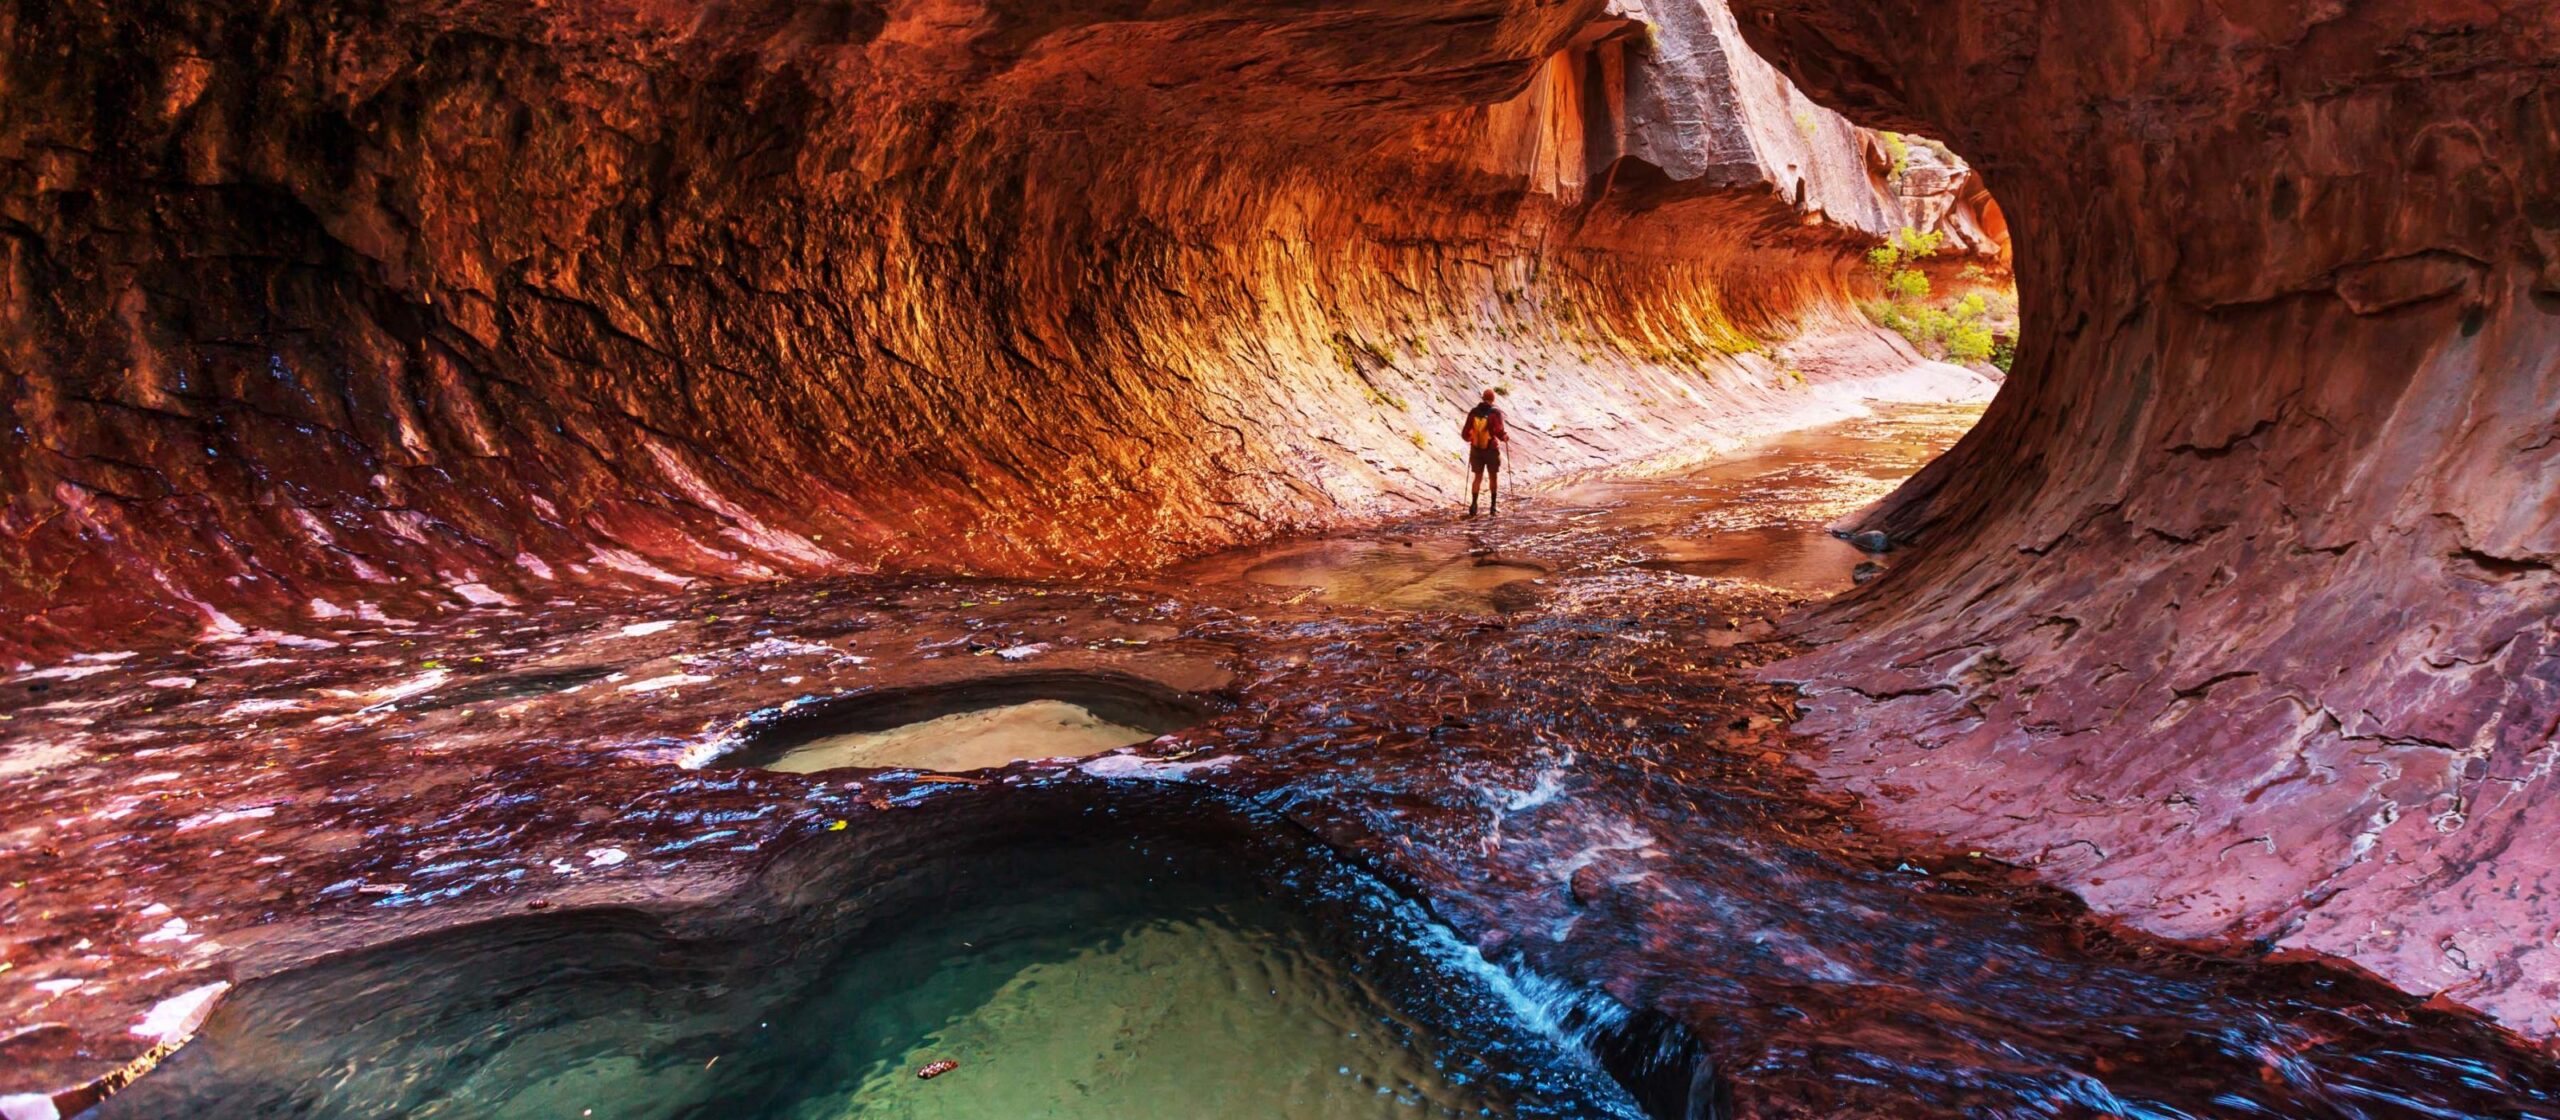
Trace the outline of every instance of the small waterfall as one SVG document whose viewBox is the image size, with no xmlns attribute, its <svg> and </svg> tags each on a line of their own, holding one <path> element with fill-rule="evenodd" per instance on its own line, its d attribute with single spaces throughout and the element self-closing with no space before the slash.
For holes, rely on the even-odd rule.
<svg viewBox="0 0 2560 1120">
<path fill-rule="evenodd" d="M 1420 906 L 1404 902 L 1427 951 L 1446 968 L 1477 976 L 1483 988 L 1500 999 L 1513 1019 L 1554 1040 L 1567 1052 L 1581 1056 L 1621 1086 L 1640 1110 L 1627 1120 L 1722 1120 L 1733 1115 L 1730 1089 L 1700 1040 L 1674 1017 L 1653 1009 L 1633 1010 L 1599 989 L 1568 983 L 1537 971 L 1515 956 L 1498 963 L 1444 925 L 1419 914 Z"/>
</svg>

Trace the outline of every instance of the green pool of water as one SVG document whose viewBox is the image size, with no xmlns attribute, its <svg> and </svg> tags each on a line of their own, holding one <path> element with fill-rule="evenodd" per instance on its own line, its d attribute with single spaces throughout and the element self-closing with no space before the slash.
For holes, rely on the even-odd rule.
<svg viewBox="0 0 2560 1120">
<path fill-rule="evenodd" d="M 1439 1117 L 1640 1118 L 1641 1112 L 1591 1059 L 1541 1020 L 1575 996 L 1534 997 L 1380 888 L 1276 822 L 1207 810 L 1186 794 L 1015 793 L 1028 817 L 991 797 L 902 836 L 851 839 L 788 859 L 762 894 L 676 915 L 607 910 L 514 918 L 334 960 L 243 986 L 190 1045 L 108 1105 L 107 1116 L 729 1118 L 952 1120 Z M 930 1081 L 915 1072 L 939 1059 L 959 1066 Z"/>
<path fill-rule="evenodd" d="M 772 1112 L 795 1120 L 1172 1117 L 1359 1117 L 1474 1116 L 1504 1104 L 1496 1086 L 1472 1083 L 1449 1068 L 1448 1046 L 1376 991 L 1297 914 L 1268 898 L 1231 896 L 1196 883 L 1145 884 L 1153 890 L 1097 889 L 1052 891 L 936 916 L 844 976 L 794 1029 L 800 1039 L 828 1039 L 790 1063 L 814 1078 Z M 958 1069 L 928 1082 L 914 1071 L 939 1058 L 959 1061 Z"/>
</svg>

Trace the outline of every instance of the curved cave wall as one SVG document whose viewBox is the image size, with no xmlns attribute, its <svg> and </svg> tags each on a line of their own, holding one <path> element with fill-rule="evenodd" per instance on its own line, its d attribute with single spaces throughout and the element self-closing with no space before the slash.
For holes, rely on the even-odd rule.
<svg viewBox="0 0 2560 1120">
<path fill-rule="evenodd" d="M 2550 640 L 2560 402 L 2560 12 L 2520 0 L 2300 4 L 2261 0 L 1736 0 L 1740 31 L 1822 101 L 1867 123 L 1946 137 L 1984 172 L 1883 184 L 1870 140 L 1751 56 L 1721 5 L 1391 0 L 1359 7 L 934 1 L 321 5 L 16 0 L 0 22 L 0 657 L 727 580 L 886 570 L 1070 573 L 1144 562 L 1443 499 L 1462 487 L 1447 415 L 1489 382 L 1522 388 L 1522 464 L 1533 477 L 1691 451 L 1909 361 L 1848 313 L 1858 248 L 1908 223 L 1997 255 L 2014 229 L 2027 319 L 2015 378 L 1977 432 L 1874 517 L 1922 554 L 1826 619 L 1835 642 L 1796 666 L 1831 770 L 1903 817 L 2053 870 L 2100 905 L 2172 935 L 2273 941 L 2338 954 L 2545 1033 L 2560 961 L 2548 780 L 2560 707 Z"/>
<path fill-rule="evenodd" d="M 1488 384 L 1534 389 L 1520 458 L 1531 477 L 1713 447 L 1719 423 L 1818 406 L 1815 390 L 1909 362 L 1846 311 L 1858 247 L 1916 220 L 1994 253 L 1966 181 L 1900 198 L 1862 155 L 1862 133 L 1808 101 L 1741 45 L 1721 5 L 1664 5 L 1641 20 L 1591 4 L 1399 2 L 1342 11 L 1215 4 L 888 3 L 235 5 L 19 2 L 0 17 L 0 354 L 10 427 L 0 441 L 6 655 L 676 586 L 689 581 L 908 570 L 1044 574 L 1153 562 L 1270 533 L 1391 511 L 1461 492 L 1454 411 Z"/>
<path fill-rule="evenodd" d="M 2013 378 L 1978 429 L 1873 518 L 1926 554 L 1827 620 L 1838 642 L 1799 664 L 1830 770 L 1914 822 L 2050 868 L 2096 903 L 2150 929 L 2188 937 L 2259 939 L 2338 955 L 2547 1036 L 2560 985 L 2560 810 L 2549 795 L 2560 706 L 2551 624 L 2560 541 L 2560 426 L 2560 10 L 2542 3 L 1978 2 L 1944 5 L 1813 0 L 1737 0 L 1745 34 L 1818 97 L 1871 123 L 1941 135 L 1978 165 L 2014 223 L 2025 335 Z"/>
</svg>

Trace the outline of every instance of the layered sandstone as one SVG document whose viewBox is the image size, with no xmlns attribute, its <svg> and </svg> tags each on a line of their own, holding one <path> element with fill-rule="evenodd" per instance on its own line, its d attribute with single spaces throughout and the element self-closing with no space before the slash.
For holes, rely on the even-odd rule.
<svg viewBox="0 0 2560 1120">
<path fill-rule="evenodd" d="M 2349 957 L 2402 985 L 2476 1005 L 2531 1033 L 2560 1030 L 2560 811 L 2549 796 L 2560 707 L 2551 617 L 2560 596 L 2560 427 L 2560 8 L 2530 2 L 2010 2 L 1933 6 L 1829 0 L 1739 0 L 1745 33 L 1826 102 L 1876 124 L 1943 135 L 1983 170 L 2014 222 L 2026 329 L 2013 380 L 1976 432 L 1870 520 L 1926 553 L 1829 619 L 1837 643 L 1788 671 L 1807 682 L 1830 771 L 1917 823 L 2045 867 L 2098 904 L 2151 931 L 2271 942 Z"/>
<path fill-rule="evenodd" d="M 24 7 L 0 24 L 1 348 L 10 431 L 1 442 L 3 654 L 50 651 L 726 580 L 907 569 L 1033 574 L 1125 566 L 1446 498 L 1460 486 L 1454 411 L 1487 384 L 1510 389 L 1526 479 L 1711 449 L 1766 426 L 1838 413 L 1865 378 L 1910 364 L 1843 311 L 1855 249 L 1906 218 L 1859 156 L 1859 134 L 1743 50 L 1722 6 L 1403 2 L 1347 10 L 756 0 L 732 5 L 451 2 L 375 10 L 158 2 Z"/>
</svg>

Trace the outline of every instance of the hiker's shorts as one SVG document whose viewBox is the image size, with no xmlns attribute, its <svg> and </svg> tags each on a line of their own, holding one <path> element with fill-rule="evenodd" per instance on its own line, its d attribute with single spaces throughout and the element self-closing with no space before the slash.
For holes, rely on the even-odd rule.
<svg viewBox="0 0 2560 1120">
<path fill-rule="evenodd" d="M 1499 445 L 1478 448 L 1471 448 L 1469 462 L 1471 470 L 1485 470 L 1498 471 L 1501 465 Z"/>
</svg>

